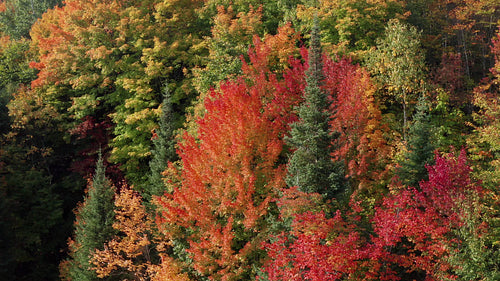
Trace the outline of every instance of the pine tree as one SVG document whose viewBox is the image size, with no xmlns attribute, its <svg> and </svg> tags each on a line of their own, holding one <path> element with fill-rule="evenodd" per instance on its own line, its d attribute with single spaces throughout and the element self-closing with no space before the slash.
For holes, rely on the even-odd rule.
<svg viewBox="0 0 500 281">
<path fill-rule="evenodd" d="M 162 195 L 167 189 L 163 180 L 162 174 L 166 169 L 168 165 L 168 162 L 172 162 L 178 159 L 175 149 L 174 119 L 170 91 L 166 85 L 162 107 L 161 105 L 162 110 L 159 122 L 159 128 L 155 132 L 153 139 L 153 143 L 152 158 L 149 164 L 150 168 L 150 173 L 148 178 L 147 185 L 144 189 L 144 197 L 149 201 L 153 195 Z"/>
<path fill-rule="evenodd" d="M 414 187 L 418 187 L 419 182 L 423 180 L 427 180 L 427 170 L 426 165 L 433 164 L 434 155 L 433 153 L 435 148 L 432 142 L 432 136 L 430 118 L 429 114 L 426 111 L 428 108 L 425 97 L 421 96 L 417 105 L 413 123 L 409 130 L 407 146 L 407 150 L 402 161 L 400 162 L 400 166 L 396 173 L 403 184 Z"/>
<path fill-rule="evenodd" d="M 342 167 L 340 162 L 333 162 L 331 156 L 333 149 L 332 143 L 338 137 L 338 133 L 330 132 L 329 125 L 331 113 L 328 110 L 330 106 L 330 102 L 327 95 L 321 88 L 322 79 L 324 79 L 322 67 L 322 55 L 317 18 L 311 34 L 309 56 L 309 68 L 306 73 L 306 86 L 304 90 L 305 101 L 299 106 L 298 111 L 299 121 L 291 125 L 291 135 L 286 139 L 288 143 L 292 148 L 296 149 L 289 160 L 287 182 L 288 186 L 298 186 L 300 191 L 311 193 L 316 192 L 325 195 L 330 198 L 342 191 L 344 184 Z"/>
<path fill-rule="evenodd" d="M 105 167 L 100 153 L 99 157 L 94 175 L 83 203 L 78 210 L 76 222 L 74 242 L 70 242 L 70 259 L 67 263 L 62 265 L 62 274 L 66 280 L 84 281 L 91 280 L 98 280 L 96 272 L 91 269 L 90 260 L 95 249 L 102 249 L 105 243 L 112 237 L 115 232 L 112 226 L 114 221 L 115 214 L 114 209 L 114 197 L 115 193 L 114 188 L 109 180 L 105 177 Z"/>
</svg>

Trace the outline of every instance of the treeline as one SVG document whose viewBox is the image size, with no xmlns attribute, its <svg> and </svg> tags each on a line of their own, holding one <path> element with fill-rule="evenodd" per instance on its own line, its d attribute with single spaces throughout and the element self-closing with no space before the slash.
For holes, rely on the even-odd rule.
<svg viewBox="0 0 500 281">
<path fill-rule="evenodd" d="M 9 280 L 475 280 L 498 280 L 500 276 L 499 252 L 500 118 L 500 13 L 497 1 L 413 0 L 334 1 L 110 0 L 27 1 L 4 0 L 0 5 L 0 275 Z"/>
</svg>

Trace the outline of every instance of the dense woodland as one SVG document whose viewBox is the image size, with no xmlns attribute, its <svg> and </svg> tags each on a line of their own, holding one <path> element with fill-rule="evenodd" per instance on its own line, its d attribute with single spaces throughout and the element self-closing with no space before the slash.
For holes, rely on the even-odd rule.
<svg viewBox="0 0 500 281">
<path fill-rule="evenodd" d="M 2 0 L 0 6 L 0 280 L 178 280 L 311 280 L 500 280 L 500 2 L 494 0 L 66 0 Z"/>
</svg>

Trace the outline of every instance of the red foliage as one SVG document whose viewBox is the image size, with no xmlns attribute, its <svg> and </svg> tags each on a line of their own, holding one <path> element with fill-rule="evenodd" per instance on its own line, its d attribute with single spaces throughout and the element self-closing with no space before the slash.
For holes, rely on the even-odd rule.
<svg viewBox="0 0 500 281">
<path fill-rule="evenodd" d="M 84 176 L 87 176 L 93 173 L 97 159 L 99 149 L 105 154 L 109 153 L 108 149 L 108 144 L 110 137 L 110 129 L 112 126 L 110 120 L 105 120 L 100 122 L 96 122 L 95 118 L 87 115 L 83 120 L 76 128 L 70 130 L 71 134 L 77 137 L 77 141 L 86 140 L 87 142 L 87 146 L 78 152 L 79 159 L 75 159 L 72 165 L 71 169 L 76 172 Z M 119 168 L 118 165 L 110 163 L 105 160 L 105 164 L 108 176 L 117 187 L 123 180 L 123 174 Z M 104 159 L 108 159 L 108 157 L 104 157 Z"/>
<path fill-rule="evenodd" d="M 168 211 L 163 212 L 164 223 L 170 223 L 194 230 L 194 234 L 189 237 L 190 247 L 189 251 L 193 256 L 195 269 L 214 278 L 228 278 L 247 269 L 248 265 L 245 260 L 255 246 L 253 241 L 244 241 L 244 245 L 238 249 L 232 247 L 236 228 L 242 227 L 245 233 L 256 233 L 259 228 L 259 222 L 266 213 L 270 202 L 277 192 L 283 185 L 284 167 L 276 165 L 282 146 L 281 132 L 278 123 L 273 122 L 264 115 L 263 93 L 256 87 L 249 87 L 241 80 L 237 82 L 221 85 L 220 93 L 212 92 L 205 103 L 206 115 L 198 121 L 198 140 L 189 135 L 184 135 L 184 142 L 180 144 L 179 153 L 183 164 L 182 186 L 176 189 L 173 194 L 162 201 L 164 206 Z"/>
<path fill-rule="evenodd" d="M 327 219 L 323 212 L 305 212 L 296 216 L 293 222 L 291 236 L 283 233 L 276 237 L 277 241 L 273 243 L 266 243 L 262 245 L 267 249 L 270 260 L 265 266 L 265 270 L 270 280 L 309 280 L 313 281 L 340 280 L 355 273 L 359 268 L 359 261 L 367 258 L 367 253 L 362 247 L 363 243 L 359 232 L 354 229 L 353 225 L 345 222 L 338 211 L 334 218 Z"/>
<path fill-rule="evenodd" d="M 450 245 L 453 241 L 452 230 L 461 226 L 460 204 L 463 203 L 469 192 L 481 194 L 483 190 L 471 181 L 470 174 L 471 170 L 467 164 L 465 153 L 463 149 L 458 157 L 450 155 L 444 157 L 436 154 L 436 164 L 428 167 L 429 181 L 421 181 L 419 189 L 412 187 L 405 188 L 385 198 L 381 207 L 377 208 L 373 222 L 376 235 L 373 239 L 374 245 L 372 252 L 372 258 L 381 260 L 401 266 L 409 272 L 416 271 L 424 271 L 427 275 L 427 280 L 441 280 L 445 277 L 452 278 L 449 272 L 450 266 L 447 260 L 449 253 Z"/>
<path fill-rule="evenodd" d="M 301 91 L 287 86 L 301 84 L 292 80 L 302 76 L 298 74 L 302 68 L 289 70 L 284 79 L 280 79 L 270 70 L 268 57 L 272 48 L 256 39 L 255 47 L 249 51 L 250 63 L 243 66 L 244 76 L 236 81 L 221 84 L 219 92 L 212 91 L 205 100 L 205 114 L 197 120 L 197 128 L 196 137 L 185 133 L 178 151 L 183 169 L 179 179 L 180 185 L 174 189 L 173 194 L 164 196 L 159 201 L 164 210 L 159 219 L 159 223 L 168 237 L 175 238 L 176 233 L 175 229 L 182 228 L 190 230 L 186 238 L 190 245 L 188 251 L 192 256 L 194 269 L 214 280 L 231 280 L 251 270 L 252 265 L 259 262 L 250 256 L 259 250 L 261 232 L 267 228 L 264 218 L 268 213 L 270 204 L 277 196 L 277 192 L 284 187 L 285 166 L 278 164 L 283 145 L 283 137 L 288 128 L 288 123 L 295 118 L 291 109 L 300 99 Z"/>
<path fill-rule="evenodd" d="M 451 273 L 451 267 L 448 262 L 451 246 L 457 240 L 452 231 L 461 227 L 464 217 L 461 213 L 461 204 L 467 204 L 468 193 L 482 194 L 483 190 L 470 179 L 471 170 L 467 164 L 464 150 L 458 157 L 452 155 L 442 156 L 436 155 L 436 164 L 428 167 L 429 181 L 420 182 L 420 188 L 409 187 L 399 190 L 385 198 L 371 221 L 374 235 L 368 235 L 370 227 L 363 224 L 359 215 L 362 210 L 356 205 L 342 217 L 338 211 L 332 218 L 327 218 L 322 211 L 312 208 L 315 196 L 294 191 L 288 192 L 284 198 L 282 214 L 290 217 L 290 210 L 295 210 L 291 233 L 282 233 L 273 238 L 274 242 L 268 242 L 261 245 L 268 251 L 269 259 L 263 268 L 271 280 L 398 280 L 414 273 L 424 273 L 426 280 L 441 280 L 454 277 Z M 287 205 L 298 203 L 298 208 L 292 208 Z M 305 211 L 308 205 L 312 211 Z"/>
<path fill-rule="evenodd" d="M 359 188 L 365 188 L 381 182 L 384 178 L 388 159 L 391 151 L 383 135 L 388 129 L 381 122 L 382 116 L 373 96 L 375 89 L 371 82 L 368 72 L 364 69 L 352 64 L 350 60 L 345 59 L 335 62 L 330 59 L 324 59 L 324 66 L 325 79 L 323 88 L 329 92 L 332 100 L 331 110 L 332 114 L 331 130 L 341 133 L 335 144 L 338 148 L 332 156 L 338 159 L 344 159 L 346 166 L 346 176 L 352 177 Z"/>
<path fill-rule="evenodd" d="M 465 91 L 464 86 L 464 80 L 465 72 L 463 68 L 461 56 L 460 54 L 450 53 L 443 53 L 442 57 L 441 64 L 434 77 L 435 82 L 442 86 L 450 95 L 450 101 L 455 105 L 459 106 L 465 104 L 470 101 L 470 95 Z"/>
</svg>

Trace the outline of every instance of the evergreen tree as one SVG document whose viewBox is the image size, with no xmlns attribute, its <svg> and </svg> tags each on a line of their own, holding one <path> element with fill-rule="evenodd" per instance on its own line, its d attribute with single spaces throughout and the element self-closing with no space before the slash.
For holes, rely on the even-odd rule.
<svg viewBox="0 0 500 281">
<path fill-rule="evenodd" d="M 159 127 L 155 132 L 153 139 L 153 143 L 152 158 L 149 164 L 150 168 L 150 173 L 147 184 L 143 191 L 146 199 L 150 200 L 153 195 L 161 195 L 167 190 L 161 174 L 166 170 L 168 163 L 177 160 L 177 155 L 175 149 L 175 136 L 174 132 L 175 128 L 174 121 L 174 117 L 171 100 L 171 95 L 167 85 L 166 85 L 163 102 L 161 108 L 162 109 L 159 123 Z"/>
<path fill-rule="evenodd" d="M 113 224 L 115 215 L 114 208 L 114 188 L 105 175 L 105 167 L 100 153 L 99 157 L 94 175 L 83 203 L 78 210 L 75 233 L 74 242 L 70 244 L 71 258 L 67 264 L 62 266 L 62 274 L 66 280 L 84 281 L 91 280 L 98 280 L 96 272 L 91 269 L 90 260 L 95 249 L 103 249 L 104 243 L 108 241 L 114 234 Z"/>
<path fill-rule="evenodd" d="M 324 77 L 322 67 L 322 55 L 318 23 L 316 17 L 314 26 L 311 34 L 309 56 L 309 67 L 306 73 L 306 86 L 304 90 L 305 101 L 299 106 L 298 111 L 299 121 L 291 125 L 291 135 L 286 139 L 292 148 L 296 149 L 289 160 L 287 182 L 288 186 L 298 186 L 301 191 L 311 193 L 316 192 L 325 195 L 330 198 L 342 191 L 345 184 L 341 163 L 332 161 L 331 153 L 333 152 L 332 142 L 338 137 L 338 133 L 330 132 L 329 125 L 331 115 L 328 111 L 330 104 L 327 94 L 321 88 L 321 84 Z"/>
<path fill-rule="evenodd" d="M 432 136 L 430 118 L 429 114 L 427 113 L 428 105 L 425 97 L 421 96 L 417 105 L 413 123 L 409 130 L 407 145 L 407 149 L 402 160 L 399 162 L 400 166 L 396 173 L 403 184 L 414 187 L 418 187 L 419 182 L 423 180 L 427 180 L 427 170 L 426 165 L 433 164 L 434 155 L 433 153 L 435 148 L 432 142 Z"/>
</svg>

